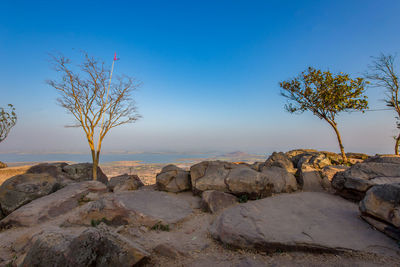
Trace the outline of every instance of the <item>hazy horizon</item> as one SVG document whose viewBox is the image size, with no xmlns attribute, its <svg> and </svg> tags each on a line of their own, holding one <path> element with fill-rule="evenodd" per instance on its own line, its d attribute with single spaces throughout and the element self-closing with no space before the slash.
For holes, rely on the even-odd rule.
<svg viewBox="0 0 400 267">
<path fill-rule="evenodd" d="M 73 122 L 72 117 L 56 104 L 57 93 L 43 82 L 56 76 L 49 65 L 47 52 L 59 51 L 77 62 L 80 49 L 111 64 L 115 51 L 120 58 L 115 67 L 116 74 L 128 73 L 144 83 L 134 96 L 143 118 L 136 123 L 113 129 L 103 142 L 103 152 L 125 151 L 197 153 L 242 151 L 250 153 L 268 153 L 299 148 L 308 148 L 339 152 L 335 134 L 328 124 L 309 113 L 294 115 L 284 112 L 285 99 L 279 95 L 279 81 L 291 78 L 311 66 L 335 72 L 343 71 L 354 77 L 361 76 L 366 70 L 372 56 L 378 56 L 381 52 L 394 54 L 400 52 L 400 29 L 400 1 L 337 1 L 333 2 L 299 1 L 255 1 L 247 2 L 217 1 L 204 1 L 197 3 L 183 1 L 153 2 L 133 1 L 129 3 L 117 2 L 112 5 L 106 2 L 41 2 L 21 1 L 18 5 L 11 2 L 3 3 L 0 13 L 0 76 L 2 80 L 0 106 L 14 104 L 18 118 L 17 124 L 11 131 L 7 139 L 0 143 L 0 152 L 89 152 L 88 146 L 81 129 L 63 128 Z M 380 111 L 361 113 L 341 113 L 337 119 L 346 152 L 393 153 L 394 141 L 392 136 L 397 135 L 394 111 Z M 369 88 L 367 92 L 371 109 L 385 108 L 383 91 L 377 88 Z"/>
</svg>

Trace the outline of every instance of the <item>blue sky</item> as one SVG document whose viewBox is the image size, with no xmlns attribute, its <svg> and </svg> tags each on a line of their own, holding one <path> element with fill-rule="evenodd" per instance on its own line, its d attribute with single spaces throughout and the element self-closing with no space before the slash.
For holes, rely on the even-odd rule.
<svg viewBox="0 0 400 267">
<path fill-rule="evenodd" d="M 63 128 L 73 120 L 56 102 L 57 93 L 43 82 L 55 75 L 48 62 L 47 52 L 60 52 L 75 59 L 79 50 L 85 50 L 111 64 L 115 50 L 121 59 L 116 66 L 115 73 L 132 75 L 144 83 L 135 96 L 142 119 L 136 123 L 117 128 L 104 140 L 104 150 L 155 151 L 232 151 L 267 152 L 304 147 L 338 151 L 335 135 L 329 125 L 310 114 L 292 115 L 285 112 L 283 108 L 285 101 L 279 94 L 279 81 L 293 77 L 308 66 L 350 73 L 353 77 L 362 75 L 372 58 L 380 53 L 398 53 L 400 49 L 400 1 L 232 1 L 2 1 L 0 12 L 0 47 L 1 107 L 10 102 L 15 105 L 19 118 L 18 123 L 5 141 L 0 144 L 0 151 L 85 151 L 88 145 L 79 129 Z M 373 153 L 391 153 L 393 149 L 393 137 L 396 133 L 394 115 L 392 111 L 344 114 L 337 117 L 346 150 Z M 384 108 L 382 91 L 372 87 L 368 92 L 371 108 Z"/>
</svg>

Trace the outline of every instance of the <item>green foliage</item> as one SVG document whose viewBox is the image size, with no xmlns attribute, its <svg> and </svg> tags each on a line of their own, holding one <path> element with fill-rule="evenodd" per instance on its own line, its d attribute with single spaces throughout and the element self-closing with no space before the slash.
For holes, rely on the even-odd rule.
<svg viewBox="0 0 400 267">
<path fill-rule="evenodd" d="M 8 135 L 12 127 L 15 126 L 17 119 L 16 112 L 15 114 L 15 109 L 12 104 L 8 104 L 8 110 L 0 107 L 0 142 L 2 142 Z"/>
<path fill-rule="evenodd" d="M 108 220 L 104 217 L 103 218 L 96 220 L 97 219 L 92 219 L 91 222 L 91 226 L 93 227 L 97 227 L 100 223 L 104 222 L 102 223 L 108 224 Z"/>
<path fill-rule="evenodd" d="M 238 202 L 240 203 L 244 203 L 248 202 L 248 196 L 246 195 L 240 195 L 242 196 L 238 197 Z"/>
<path fill-rule="evenodd" d="M 78 200 L 78 205 L 80 206 L 91 201 L 93 201 L 89 198 L 88 198 L 84 195 L 82 195 Z"/>
<path fill-rule="evenodd" d="M 334 122 L 337 114 L 342 111 L 349 111 L 354 110 L 363 111 L 368 108 L 367 96 L 364 95 L 367 82 L 362 78 L 351 79 L 348 74 L 339 73 L 335 75 L 328 71 L 323 72 L 319 70 L 310 67 L 292 80 L 284 81 L 279 84 L 282 89 L 281 95 L 288 99 L 288 104 L 285 105 L 285 109 L 291 113 L 301 113 L 308 110 L 321 119 L 323 119 Z"/>
<path fill-rule="evenodd" d="M 168 223 L 167 225 L 163 225 L 163 224 L 159 222 L 160 223 L 158 223 L 151 227 L 151 230 L 161 231 L 165 231 L 169 232 L 170 230 Z"/>
</svg>

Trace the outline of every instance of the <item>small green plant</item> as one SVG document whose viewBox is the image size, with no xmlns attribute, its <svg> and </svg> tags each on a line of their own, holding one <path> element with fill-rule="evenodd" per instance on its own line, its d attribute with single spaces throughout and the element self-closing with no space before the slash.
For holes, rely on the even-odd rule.
<svg viewBox="0 0 400 267">
<path fill-rule="evenodd" d="M 239 203 L 244 203 L 248 202 L 248 196 L 246 195 L 241 195 L 238 199 Z"/>
<path fill-rule="evenodd" d="M 91 226 L 93 227 L 97 227 L 100 223 L 104 222 L 103 223 L 107 224 L 108 222 L 106 218 L 104 217 L 100 219 L 95 220 L 97 219 L 92 219 L 91 222 Z"/>
<path fill-rule="evenodd" d="M 88 199 L 85 195 L 82 195 L 78 200 L 78 205 L 80 206 L 89 202 L 92 201 L 89 197 Z"/>
<path fill-rule="evenodd" d="M 168 223 L 167 225 L 163 225 L 163 224 L 159 222 L 160 223 L 158 223 L 151 227 L 151 230 L 161 231 L 165 231 L 169 232 L 170 230 Z"/>
</svg>

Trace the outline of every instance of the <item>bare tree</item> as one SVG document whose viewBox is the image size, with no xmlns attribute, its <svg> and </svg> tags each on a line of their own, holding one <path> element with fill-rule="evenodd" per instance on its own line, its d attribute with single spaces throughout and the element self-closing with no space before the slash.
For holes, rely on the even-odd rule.
<svg viewBox="0 0 400 267">
<path fill-rule="evenodd" d="M 291 80 L 281 82 L 280 87 L 282 88 L 281 95 L 288 99 L 288 103 L 284 108 L 291 113 L 301 113 L 305 111 L 310 111 L 319 118 L 324 120 L 329 123 L 334 130 L 338 141 L 342 157 L 344 163 L 347 163 L 347 159 L 342 142 L 340 134 L 337 127 L 336 117 L 339 112 L 355 110 L 363 111 L 368 108 L 368 102 L 365 93 L 366 81 L 362 78 L 351 79 L 348 74 L 340 73 L 335 75 L 328 71 L 323 72 L 319 70 L 310 67 L 295 78 Z"/>
<path fill-rule="evenodd" d="M 373 58 L 373 61 L 371 65 L 369 65 L 369 71 L 366 75 L 366 78 L 370 80 L 374 86 L 382 88 L 386 90 L 386 98 L 383 100 L 386 102 L 387 106 L 392 108 L 396 113 L 396 118 L 397 120 L 396 125 L 399 130 L 400 128 L 400 110 L 399 87 L 399 74 L 395 70 L 395 56 L 382 54 L 380 56 Z M 400 133 L 395 138 L 395 155 L 399 155 Z"/>
<path fill-rule="evenodd" d="M 83 63 L 76 65 L 72 65 L 70 59 L 60 55 L 51 55 L 51 60 L 55 69 L 60 75 L 59 79 L 46 81 L 49 85 L 57 90 L 60 96 L 57 100 L 59 105 L 66 109 L 68 112 L 74 116 L 76 123 L 69 127 L 81 127 L 85 133 L 91 152 L 93 163 L 93 179 L 97 181 L 97 169 L 99 162 L 103 139 L 112 128 L 128 123 L 133 123 L 140 117 L 131 94 L 138 86 L 134 79 L 128 76 L 124 76 L 118 77 L 111 82 L 110 70 L 106 67 L 104 62 L 96 59 L 84 53 Z"/>
<path fill-rule="evenodd" d="M 6 139 L 12 127 L 14 127 L 16 123 L 17 119 L 16 112 L 15 114 L 15 109 L 12 104 L 8 104 L 8 109 L 5 109 L 0 107 L 0 142 L 1 142 Z"/>
</svg>

